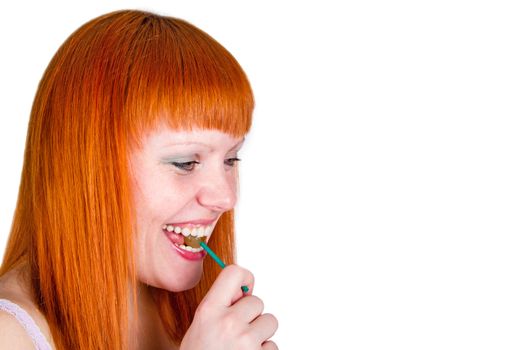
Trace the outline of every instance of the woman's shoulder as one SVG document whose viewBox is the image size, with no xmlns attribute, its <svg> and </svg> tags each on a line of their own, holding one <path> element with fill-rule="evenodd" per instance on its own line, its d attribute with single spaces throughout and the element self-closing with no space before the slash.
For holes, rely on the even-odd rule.
<svg viewBox="0 0 525 350">
<path fill-rule="evenodd" d="M 47 321 L 34 302 L 33 302 L 29 292 L 29 286 L 23 277 L 24 275 L 20 269 L 13 269 L 0 277 L 0 329 L 5 330 L 0 337 L 0 349 L 7 348 L 8 345 L 19 345 L 13 348 L 27 348 L 21 346 L 24 344 L 32 344 L 31 338 L 24 327 L 15 316 L 15 314 L 26 313 L 33 321 L 50 344 L 52 344 L 52 336 Z"/>
<path fill-rule="evenodd" d="M 13 315 L 5 311 L 0 310 L 0 329 L 2 329 L 2 332 L 0 332 L 0 348 L 5 349 L 9 348 L 16 349 L 29 349 L 34 347 L 33 343 L 31 338 L 27 332 L 19 322 L 15 319 Z"/>
</svg>

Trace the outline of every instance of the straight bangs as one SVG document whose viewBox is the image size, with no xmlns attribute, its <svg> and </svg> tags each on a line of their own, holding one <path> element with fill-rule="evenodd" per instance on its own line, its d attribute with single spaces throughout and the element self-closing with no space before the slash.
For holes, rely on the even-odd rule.
<svg viewBox="0 0 525 350">
<path fill-rule="evenodd" d="M 148 24 L 144 24 L 137 29 L 133 43 L 126 98 L 124 116 L 130 124 L 129 137 L 132 147 L 140 147 L 144 132 L 161 127 L 189 131 L 196 129 L 215 129 L 237 137 L 247 134 L 251 126 L 254 101 L 249 81 L 235 58 L 222 46 L 207 34 L 187 22 L 173 18 L 163 17 L 162 19 L 150 18 Z"/>
</svg>

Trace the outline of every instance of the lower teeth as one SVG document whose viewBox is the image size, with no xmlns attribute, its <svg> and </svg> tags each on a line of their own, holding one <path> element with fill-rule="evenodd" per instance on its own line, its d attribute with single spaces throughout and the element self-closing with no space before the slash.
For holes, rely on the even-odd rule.
<svg viewBox="0 0 525 350">
<path fill-rule="evenodd" d="M 195 248 L 188 246 L 181 244 L 183 245 L 179 245 L 177 246 L 185 250 L 192 252 L 201 252 L 199 251 L 205 250 L 201 247 L 197 248 Z"/>
</svg>

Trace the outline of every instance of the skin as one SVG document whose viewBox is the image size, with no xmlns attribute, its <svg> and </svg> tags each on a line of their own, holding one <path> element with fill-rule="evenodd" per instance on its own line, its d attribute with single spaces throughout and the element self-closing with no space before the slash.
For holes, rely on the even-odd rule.
<svg viewBox="0 0 525 350">
<path fill-rule="evenodd" d="M 190 289 L 198 283 L 202 274 L 202 261 L 188 261 L 174 251 L 162 230 L 162 225 L 199 219 L 215 219 L 213 226 L 223 213 L 234 208 L 237 201 L 238 177 L 235 160 L 243 142 L 243 138 L 235 138 L 225 133 L 215 130 L 175 131 L 163 127 L 145 136 L 141 150 L 132 153 L 130 160 L 137 220 L 136 251 L 140 298 L 139 303 L 140 334 L 145 335 L 141 339 L 140 349 L 174 349 L 169 344 L 147 289 L 148 285 L 176 292 Z M 272 314 L 262 314 L 264 306 L 261 299 L 251 294 L 254 282 L 252 272 L 235 265 L 230 265 L 221 272 L 211 289 L 199 306 L 191 326 L 184 338 L 180 348 L 184 350 L 213 349 L 278 349 L 273 342 L 267 341 L 277 330 L 277 320 Z M 248 285 L 250 292 L 243 296 L 240 285 Z M 185 170 L 176 167 L 172 162 L 185 163 Z M 188 164 L 196 160 L 200 164 Z"/>
<path fill-rule="evenodd" d="M 164 224 L 174 223 L 200 219 L 215 219 L 213 226 L 222 214 L 235 206 L 237 199 L 237 165 L 228 159 L 236 158 L 244 138 L 233 138 L 229 135 L 215 130 L 183 131 L 175 132 L 164 128 L 146 135 L 142 148 L 130 156 L 132 177 L 135 181 L 134 190 L 137 223 L 136 244 L 136 254 L 139 280 L 146 284 L 172 291 L 182 291 L 194 287 L 202 276 L 202 261 L 189 261 L 174 252 L 162 230 Z M 185 164 L 185 171 L 175 166 L 171 162 L 183 163 L 197 160 L 200 164 Z"/>
</svg>

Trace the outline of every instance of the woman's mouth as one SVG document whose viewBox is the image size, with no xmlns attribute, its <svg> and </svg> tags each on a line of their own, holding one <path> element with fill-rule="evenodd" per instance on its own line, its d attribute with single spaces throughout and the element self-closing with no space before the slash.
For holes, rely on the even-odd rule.
<svg viewBox="0 0 525 350">
<path fill-rule="evenodd" d="M 213 225 L 194 225 L 192 224 L 180 226 L 169 224 L 163 226 L 163 230 L 170 241 L 177 247 L 189 252 L 196 253 L 202 252 L 203 248 L 200 246 L 200 242 L 207 242 L 213 230 Z"/>
</svg>

